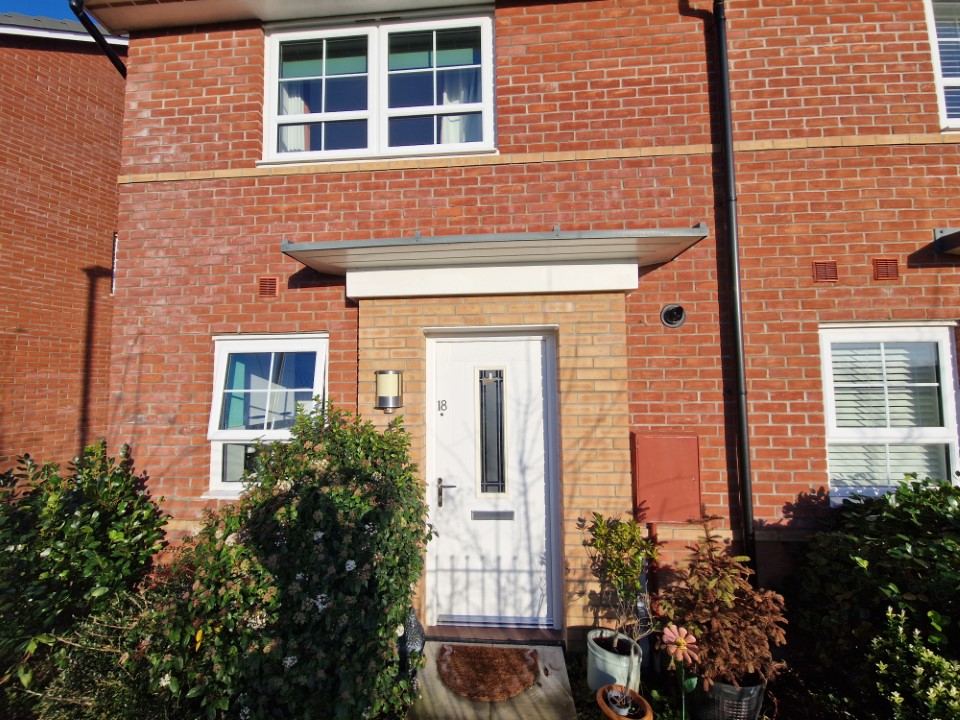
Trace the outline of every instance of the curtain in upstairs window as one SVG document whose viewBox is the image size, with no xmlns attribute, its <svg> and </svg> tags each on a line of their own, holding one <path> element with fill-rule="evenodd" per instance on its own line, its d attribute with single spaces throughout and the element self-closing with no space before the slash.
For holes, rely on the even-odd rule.
<svg viewBox="0 0 960 720">
<path fill-rule="evenodd" d="M 279 97 L 279 112 L 280 116 L 302 115 L 318 111 L 322 93 L 322 85 L 324 46 L 321 41 L 287 43 L 281 46 Z M 302 125 L 285 125 L 280 127 L 278 147 L 281 152 L 296 152 L 308 150 L 309 145 L 309 127 Z"/>
<path fill-rule="evenodd" d="M 481 78 L 479 69 L 449 70 L 438 73 L 437 90 L 440 96 L 438 105 L 449 105 L 481 102 Z M 454 115 L 442 115 L 440 122 L 440 143 L 449 144 L 476 141 L 482 137 L 481 126 L 481 115 L 477 113 Z"/>
<path fill-rule="evenodd" d="M 298 84 L 281 84 L 280 91 L 280 115 L 305 114 L 311 112 L 303 96 L 302 87 Z M 282 126 L 278 141 L 278 149 L 282 152 L 298 152 L 307 150 L 309 126 L 305 125 Z"/>
</svg>

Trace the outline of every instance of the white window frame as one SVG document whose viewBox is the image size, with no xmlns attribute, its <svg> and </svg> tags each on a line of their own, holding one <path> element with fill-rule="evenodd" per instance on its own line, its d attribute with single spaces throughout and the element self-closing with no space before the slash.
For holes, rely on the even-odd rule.
<svg viewBox="0 0 960 720">
<path fill-rule="evenodd" d="M 934 71 L 941 125 L 944 130 L 960 130 L 960 117 L 948 118 L 945 92 L 945 88 L 960 88 L 960 78 L 945 78 L 940 61 L 939 42 L 937 34 L 934 6 L 934 0 L 924 0 L 924 5 L 927 18 L 931 49 L 931 55 Z"/>
<path fill-rule="evenodd" d="M 928 444 L 947 445 L 948 465 L 949 480 L 960 465 L 958 453 L 958 399 L 957 356 L 954 331 L 955 323 L 925 323 L 921 324 L 891 323 L 874 326 L 840 324 L 820 327 L 821 369 L 823 384 L 827 447 L 838 445 L 889 444 Z M 858 342 L 933 342 L 937 344 L 940 375 L 941 407 L 943 426 L 938 428 L 881 428 L 837 427 L 832 354 L 832 343 L 856 343 Z M 851 493 L 831 489 L 831 504 L 837 504 Z"/>
<path fill-rule="evenodd" d="M 493 25 L 490 15 L 473 15 L 460 17 L 414 21 L 371 22 L 367 24 L 306 30 L 267 30 L 265 51 L 264 162 L 269 163 L 462 154 L 495 151 Z M 398 147 L 388 147 L 388 119 L 400 115 L 419 115 L 435 113 L 436 109 L 451 106 L 421 106 L 388 110 L 388 39 L 390 33 L 462 28 L 479 27 L 481 31 L 481 102 L 459 106 L 465 112 L 481 112 L 483 140 L 479 142 Z M 349 113 L 337 113 L 337 119 L 353 119 L 366 118 L 368 122 L 368 148 L 328 151 L 279 152 L 277 148 L 281 117 L 278 113 L 280 51 L 281 43 L 341 37 L 355 37 L 368 36 L 368 110 Z M 319 113 L 314 115 L 282 116 L 284 120 L 330 120 L 330 115 Z"/>
<path fill-rule="evenodd" d="M 290 439 L 289 429 L 257 430 L 224 430 L 219 427 L 223 405 L 224 389 L 229 358 L 231 354 L 241 353 L 316 352 L 315 374 L 313 384 L 314 396 L 321 403 L 326 401 L 329 339 L 326 333 L 290 335 L 246 335 L 214 336 L 214 378 L 207 438 L 210 442 L 210 487 L 206 497 L 236 498 L 242 490 L 242 483 L 223 481 L 223 447 L 230 444 L 250 444 L 259 441 L 282 441 Z"/>
</svg>

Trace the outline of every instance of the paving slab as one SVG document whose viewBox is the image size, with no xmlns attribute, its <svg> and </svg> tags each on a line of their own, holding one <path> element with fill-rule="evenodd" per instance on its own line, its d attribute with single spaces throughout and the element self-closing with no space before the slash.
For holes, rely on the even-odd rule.
<svg viewBox="0 0 960 720">
<path fill-rule="evenodd" d="M 424 649 L 426 664 L 418 675 L 421 692 L 408 717 L 414 720 L 576 720 L 576 711 L 571 692 L 562 648 L 555 646 L 539 646 L 513 645 L 510 647 L 532 647 L 536 649 L 540 660 L 540 673 L 532 686 L 515 697 L 501 702 L 478 702 L 461 696 L 448 689 L 439 677 L 436 660 L 442 641 L 428 641 Z"/>
</svg>

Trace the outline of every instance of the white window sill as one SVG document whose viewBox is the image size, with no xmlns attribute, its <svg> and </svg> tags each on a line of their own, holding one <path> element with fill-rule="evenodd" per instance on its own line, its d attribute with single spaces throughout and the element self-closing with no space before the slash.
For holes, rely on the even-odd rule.
<svg viewBox="0 0 960 720">
<path fill-rule="evenodd" d="M 242 488 L 234 492 L 225 489 L 223 490 L 210 490 L 201 495 L 201 499 L 230 500 L 236 500 L 240 498 L 244 492 Z"/>
<path fill-rule="evenodd" d="M 498 156 L 500 151 L 496 148 L 485 148 L 469 152 L 464 151 L 453 153 L 423 153 L 415 154 L 325 158 L 293 158 L 289 159 L 279 158 L 266 158 L 256 161 L 255 165 L 259 168 L 282 167 L 326 167 L 341 165 L 365 165 L 391 163 L 435 163 L 458 159 L 491 156 Z"/>
</svg>

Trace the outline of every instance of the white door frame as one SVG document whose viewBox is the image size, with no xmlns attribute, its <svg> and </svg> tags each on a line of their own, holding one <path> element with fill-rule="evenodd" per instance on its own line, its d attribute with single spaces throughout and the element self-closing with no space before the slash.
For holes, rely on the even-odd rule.
<svg viewBox="0 0 960 720">
<path fill-rule="evenodd" d="M 437 402 L 434 378 L 437 370 L 436 347 L 438 342 L 451 341 L 535 339 L 543 341 L 544 429 L 544 440 L 546 500 L 544 511 L 547 530 L 548 577 L 550 584 L 548 595 L 554 630 L 563 628 L 564 608 L 562 601 L 561 550 L 560 532 L 561 512 L 559 432 L 559 400 L 558 395 L 557 338 L 559 325 L 533 325 L 528 326 L 462 327 L 429 327 L 423 329 L 426 340 L 426 400 L 425 425 L 426 469 L 425 480 L 430 522 L 435 523 L 438 508 L 435 487 L 437 472 L 436 445 L 434 438 L 436 427 L 435 415 L 432 411 Z M 426 552 L 426 576 L 427 626 L 437 625 L 437 610 L 432 599 L 432 551 L 438 540 L 434 537 Z"/>
</svg>

